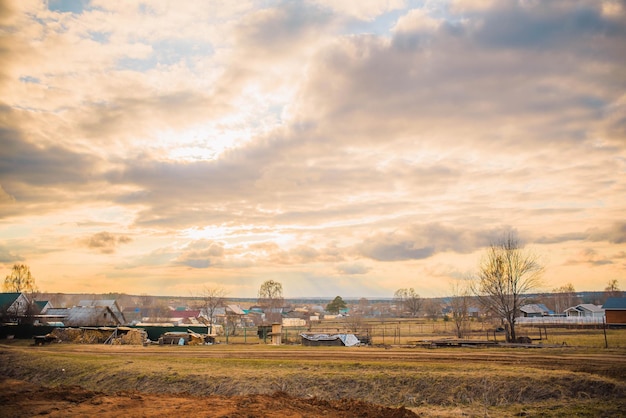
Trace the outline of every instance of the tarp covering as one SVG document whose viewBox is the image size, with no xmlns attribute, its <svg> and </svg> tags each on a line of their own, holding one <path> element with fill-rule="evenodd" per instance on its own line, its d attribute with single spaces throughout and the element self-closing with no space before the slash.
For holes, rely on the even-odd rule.
<svg viewBox="0 0 626 418">
<path fill-rule="evenodd" d="M 340 339 L 341 339 L 345 346 L 351 346 L 358 345 L 360 342 L 358 338 L 353 334 L 339 334 Z"/>
<path fill-rule="evenodd" d="M 302 333 L 300 336 L 310 341 L 328 341 L 341 340 L 344 346 L 354 346 L 360 344 L 359 339 L 353 334 L 331 334 L 333 335 L 325 334 L 309 334 Z"/>
</svg>

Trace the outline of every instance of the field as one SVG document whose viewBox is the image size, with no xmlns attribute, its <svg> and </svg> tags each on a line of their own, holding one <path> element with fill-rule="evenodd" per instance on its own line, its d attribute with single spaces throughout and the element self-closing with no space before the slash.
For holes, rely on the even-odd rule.
<svg viewBox="0 0 626 418">
<path fill-rule="evenodd" d="M 442 348 L 436 349 L 383 345 L 368 347 L 305 347 L 298 345 L 269 346 L 249 338 L 247 344 L 219 344 L 211 346 L 125 346 L 58 344 L 35 347 L 24 341 L 3 341 L 0 345 L 0 401 L 3 416 L 29 416 L 41 414 L 51 416 L 153 416 L 174 415 L 240 417 L 278 416 L 306 417 L 395 416 L 498 416 L 540 416 L 544 417 L 579 416 L 622 416 L 626 410 L 626 367 L 625 330 L 609 330 L 610 349 L 598 348 L 604 341 L 603 334 L 593 330 L 590 335 L 581 334 L 585 347 L 568 344 L 559 348 Z"/>
<path fill-rule="evenodd" d="M 378 320 L 369 320 L 355 325 L 346 320 L 327 320 L 314 324 L 307 328 L 291 328 L 283 329 L 282 341 L 286 343 L 300 343 L 300 332 L 325 333 L 353 332 L 370 337 L 372 345 L 415 345 L 421 341 L 425 341 L 449 338 L 455 338 L 454 324 L 450 321 L 419 319 L 388 319 L 384 321 Z M 568 346 L 573 347 L 598 348 L 621 348 L 626 349 L 626 329 L 602 329 L 602 324 L 595 326 L 589 326 L 573 325 L 565 327 L 527 325 L 517 324 L 517 336 L 529 336 L 535 344 Z M 468 325 L 464 338 L 472 340 L 496 340 L 503 343 L 505 339 L 504 333 L 494 334 L 495 325 L 486 321 L 472 321 Z M 259 340 L 256 334 L 256 328 L 250 328 L 246 332 L 239 330 L 237 335 L 228 337 L 228 343 L 247 344 L 257 344 Z M 218 339 L 222 342 L 226 342 L 227 338 L 223 335 Z"/>
</svg>

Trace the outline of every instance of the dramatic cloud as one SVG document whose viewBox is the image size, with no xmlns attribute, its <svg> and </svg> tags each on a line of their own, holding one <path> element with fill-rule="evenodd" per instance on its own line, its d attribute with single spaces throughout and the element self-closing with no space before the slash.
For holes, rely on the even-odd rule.
<svg viewBox="0 0 626 418">
<path fill-rule="evenodd" d="M 103 291 L 186 294 L 207 286 L 226 286 L 232 296 L 254 296 L 265 279 L 281 280 L 288 296 L 312 295 L 391 296 L 398 288 L 412 287 L 425 296 L 441 295 L 452 281 L 475 268 L 485 247 L 510 230 L 547 259 L 545 280 L 548 290 L 570 282 L 578 289 L 602 289 L 607 280 L 621 274 L 626 243 L 626 95 L 625 91 L 626 2 L 617 0 L 561 1 L 452 0 L 439 2 L 386 1 L 222 2 L 124 1 L 0 1 L 0 60 L 0 261 L 7 269 L 16 258 L 31 265 L 42 289 L 66 292 L 93 290 L 98 277 Z"/>
<path fill-rule="evenodd" d="M 84 240 L 84 242 L 88 248 L 93 249 L 105 254 L 110 254 L 114 252 L 119 245 L 128 243 L 132 241 L 132 239 L 126 236 L 122 235 L 118 235 L 112 234 L 108 232 L 100 232 Z"/>
</svg>

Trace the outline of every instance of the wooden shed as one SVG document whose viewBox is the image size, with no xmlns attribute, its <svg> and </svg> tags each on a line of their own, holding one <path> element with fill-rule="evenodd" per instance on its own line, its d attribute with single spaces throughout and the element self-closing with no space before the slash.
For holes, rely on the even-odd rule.
<svg viewBox="0 0 626 418">
<path fill-rule="evenodd" d="M 608 298 L 603 306 L 605 312 L 606 322 L 608 324 L 617 324 L 626 325 L 626 298 L 623 297 L 619 298 L 615 297 L 613 298 Z"/>
</svg>

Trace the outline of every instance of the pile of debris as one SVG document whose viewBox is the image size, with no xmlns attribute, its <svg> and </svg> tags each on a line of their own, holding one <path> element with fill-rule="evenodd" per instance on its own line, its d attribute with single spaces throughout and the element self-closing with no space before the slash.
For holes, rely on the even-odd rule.
<svg viewBox="0 0 626 418">
<path fill-rule="evenodd" d="M 116 327 L 118 328 L 104 327 L 95 328 L 89 327 L 83 327 L 79 328 L 56 328 L 44 337 L 47 340 L 55 340 L 59 342 L 65 342 L 83 344 L 104 344 L 127 345 L 143 345 L 147 340 L 147 334 L 144 330 L 125 327 Z"/>
<path fill-rule="evenodd" d="M 206 334 L 199 334 L 194 332 L 188 329 L 187 332 L 167 332 L 161 335 L 158 340 L 158 345 L 196 345 L 213 344 L 215 341 L 214 336 Z"/>
</svg>

